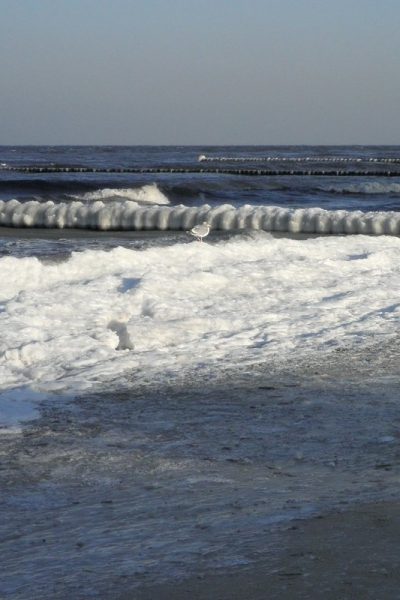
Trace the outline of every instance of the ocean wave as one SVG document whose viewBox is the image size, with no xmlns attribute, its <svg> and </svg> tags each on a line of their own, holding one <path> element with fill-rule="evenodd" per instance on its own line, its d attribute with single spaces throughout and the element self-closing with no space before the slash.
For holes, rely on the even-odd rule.
<svg viewBox="0 0 400 600">
<path fill-rule="evenodd" d="M 142 206 L 134 201 L 106 202 L 98 200 L 90 204 L 79 202 L 62 203 L 29 201 L 24 203 L 17 200 L 0 201 L 0 225 L 14 227 L 71 228 L 102 230 L 188 230 L 198 223 L 207 221 L 213 229 L 231 231 L 247 229 L 295 233 L 388 235 L 400 235 L 400 212 L 369 212 L 340 210 L 330 211 L 319 208 L 293 209 L 276 206 L 261 206 L 245 205 L 238 208 L 225 204 L 214 208 L 206 204 L 198 207 L 176 206 Z"/>
<path fill-rule="evenodd" d="M 103 200 L 117 200 L 117 199 L 134 201 L 141 204 L 146 204 L 165 205 L 169 204 L 169 200 L 155 184 L 148 184 L 138 188 L 105 188 L 91 191 L 81 195 L 73 195 L 74 198 L 88 202 Z"/>
<path fill-rule="evenodd" d="M 335 193 L 362 194 L 400 194 L 400 184 L 392 182 L 387 183 L 377 182 L 364 182 L 360 183 L 356 183 L 348 185 L 336 185 L 325 188 L 318 188 L 321 190 Z"/>
</svg>

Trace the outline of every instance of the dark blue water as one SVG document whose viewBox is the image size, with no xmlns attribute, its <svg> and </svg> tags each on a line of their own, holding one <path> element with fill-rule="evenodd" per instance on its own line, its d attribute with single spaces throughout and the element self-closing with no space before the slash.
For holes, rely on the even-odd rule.
<svg viewBox="0 0 400 600">
<path fill-rule="evenodd" d="M 400 146 L 292 146 L 164 147 L 142 146 L 119 147 L 111 146 L 64 146 L 18 147 L 2 146 L 0 150 L 0 199 L 70 201 L 90 191 L 106 189 L 131 189 L 154 183 L 169 199 L 171 203 L 197 206 L 206 203 L 212 205 L 227 203 L 239 206 L 244 204 L 275 205 L 299 208 L 316 206 L 328 209 L 387 210 L 400 210 L 400 165 L 378 162 L 386 158 L 400 158 Z M 356 169 L 365 173 L 363 177 L 319 177 L 311 176 L 257 177 L 217 174 L 133 174 L 75 173 L 30 174 L 6 171 L 4 167 L 44 166 L 63 167 L 70 166 L 103 168 L 146 167 L 199 167 L 198 158 L 201 154 L 211 158 L 230 157 L 248 157 L 250 161 L 241 163 L 224 162 L 223 167 L 289 168 L 284 159 L 301 159 L 290 167 L 297 169 Z M 398 177 L 377 177 L 367 173 L 388 171 L 399 173 Z M 279 158 L 283 161 L 251 163 L 251 159 L 268 157 Z M 328 158 L 347 159 L 351 162 L 326 162 Z M 222 163 L 210 163 L 201 166 L 217 166 Z"/>
</svg>

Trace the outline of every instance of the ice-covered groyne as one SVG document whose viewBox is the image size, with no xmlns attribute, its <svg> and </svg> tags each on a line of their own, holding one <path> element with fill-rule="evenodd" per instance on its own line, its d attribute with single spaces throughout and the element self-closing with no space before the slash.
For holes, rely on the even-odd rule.
<svg viewBox="0 0 400 600">
<path fill-rule="evenodd" d="M 97 201 L 92 203 L 74 202 L 62 203 L 30 201 L 26 202 L 12 201 L 0 201 L 0 226 L 16 227 L 59 228 L 70 228 L 104 230 L 188 230 L 196 224 L 207 221 L 212 229 L 225 231 L 249 229 L 273 232 L 335 234 L 400 235 L 400 212 L 369 212 L 340 210 L 336 211 L 329 211 L 319 208 L 295 209 L 272 206 L 261 206 L 247 205 L 237 208 L 232 205 L 188 207 L 182 205 L 174 206 L 142 206 L 132 201 L 112 202 Z"/>
<path fill-rule="evenodd" d="M 304 159 L 271 158 L 271 162 L 304 163 L 295 168 L 281 168 L 273 169 L 269 167 L 265 168 L 221 166 L 199 167 L 107 167 L 67 166 L 54 166 L 50 165 L 36 166 L 0 166 L 0 171 L 29 174 L 75 174 L 82 173 L 133 174 L 197 174 L 202 175 L 213 174 L 256 177 L 260 176 L 267 177 L 284 177 L 292 176 L 301 177 L 305 176 L 322 177 L 400 177 L 400 170 L 396 168 L 390 170 L 357 168 L 353 167 L 344 169 L 335 167 L 326 169 L 317 167 L 310 168 L 308 161 L 313 159 L 309 157 Z M 230 162 L 251 161 L 247 158 L 237 159 L 228 157 L 213 159 L 200 156 L 198 162 Z M 375 162 L 391 162 L 396 163 L 397 159 L 391 160 L 372 161 Z M 352 160 L 343 162 L 360 162 Z M 326 162 L 325 158 L 323 161 L 313 161 L 316 162 Z M 339 162 L 334 160 L 329 162 Z"/>
<path fill-rule="evenodd" d="M 270 155 L 268 156 L 208 156 L 203 154 L 198 156 L 198 162 L 275 162 L 302 163 L 306 162 L 333 163 L 383 163 L 400 164 L 400 158 L 394 157 L 366 157 L 358 156 L 354 157 L 332 156 L 317 156 L 319 155 L 295 157 Z"/>
</svg>

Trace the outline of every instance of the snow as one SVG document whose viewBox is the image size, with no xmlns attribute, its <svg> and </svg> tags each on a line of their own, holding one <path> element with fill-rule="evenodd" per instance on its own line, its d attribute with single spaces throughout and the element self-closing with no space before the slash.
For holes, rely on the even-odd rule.
<svg viewBox="0 0 400 600">
<path fill-rule="evenodd" d="M 45 264 L 34 258 L 3 257 L 0 261 L 2 311 L 0 315 L 0 389 L 35 385 L 39 391 L 97 390 L 103 385 L 144 385 L 156 380 L 162 383 L 189 373 L 206 377 L 217 369 L 221 371 L 263 363 L 296 361 L 298 357 L 390 340 L 398 335 L 400 276 L 400 239 L 392 237 L 373 238 L 364 236 L 317 238 L 303 240 L 277 239 L 266 233 L 258 232 L 214 244 L 202 243 L 176 244 L 166 248 L 153 247 L 140 251 L 119 247 L 109 251 L 90 250 L 74 253 L 66 262 Z"/>
</svg>

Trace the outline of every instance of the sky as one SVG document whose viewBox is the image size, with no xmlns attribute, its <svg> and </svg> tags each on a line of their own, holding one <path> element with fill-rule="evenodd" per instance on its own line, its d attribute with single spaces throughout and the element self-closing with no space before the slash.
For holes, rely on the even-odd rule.
<svg viewBox="0 0 400 600">
<path fill-rule="evenodd" d="M 400 140 L 400 34 L 400 0 L 0 0 L 0 144 L 398 144 Z"/>
</svg>

